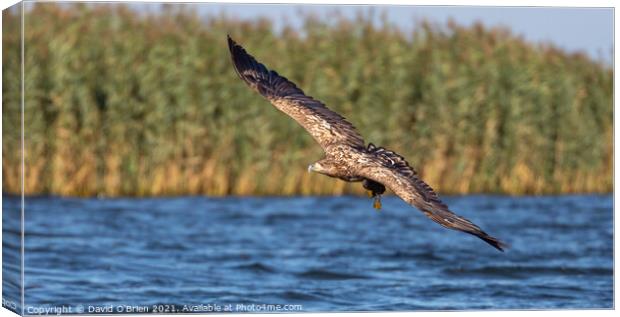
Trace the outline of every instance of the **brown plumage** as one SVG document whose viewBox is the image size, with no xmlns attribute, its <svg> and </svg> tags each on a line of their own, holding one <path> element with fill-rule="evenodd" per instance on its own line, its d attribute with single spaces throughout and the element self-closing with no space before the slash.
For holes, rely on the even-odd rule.
<svg viewBox="0 0 620 317">
<path fill-rule="evenodd" d="M 501 251 L 506 245 L 497 239 L 490 236 L 470 221 L 451 212 L 429 185 L 424 182 L 402 156 L 371 143 L 366 147 L 362 137 L 351 123 L 339 114 L 328 109 L 323 103 L 308 96 L 293 83 L 273 70 L 268 69 L 245 51 L 245 49 L 228 37 L 228 43 L 234 68 L 241 79 L 253 89 L 266 98 L 278 109 L 291 117 L 307 130 L 325 151 L 325 158 L 309 166 L 309 170 L 351 182 L 363 181 L 364 187 L 370 190 L 377 201 L 386 186 L 407 203 L 419 209 L 427 216 L 444 227 L 465 232 L 476 236 Z"/>
</svg>

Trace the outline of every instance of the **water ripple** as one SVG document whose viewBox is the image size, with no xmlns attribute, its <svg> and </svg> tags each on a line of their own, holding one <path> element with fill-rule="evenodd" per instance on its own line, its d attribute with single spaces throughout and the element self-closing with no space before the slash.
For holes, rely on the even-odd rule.
<svg viewBox="0 0 620 317">
<path fill-rule="evenodd" d="M 187 197 L 144 199 L 87 199 L 29 196 L 26 203 L 26 296 L 28 305 L 94 304 L 137 305 L 161 304 L 190 305 L 209 303 L 303 304 L 303 311 L 351 311 L 496 309 L 613 308 L 613 201 L 611 196 L 591 195 L 535 197 L 511 197 L 487 195 L 444 197 L 453 210 L 478 224 L 489 233 L 507 241 L 512 246 L 504 253 L 498 252 L 474 237 L 442 228 L 394 196 L 386 196 L 381 214 L 373 211 L 370 200 L 362 197 L 301 197 L 283 198 L 235 197 L 225 198 Z M 20 302 L 20 197 L 3 196 L 3 298 Z"/>
</svg>

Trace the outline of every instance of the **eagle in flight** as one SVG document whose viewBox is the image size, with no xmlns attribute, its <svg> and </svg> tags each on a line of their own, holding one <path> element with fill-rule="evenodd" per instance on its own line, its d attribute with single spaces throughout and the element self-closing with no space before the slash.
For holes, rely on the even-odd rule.
<svg viewBox="0 0 620 317">
<path fill-rule="evenodd" d="M 363 139 L 354 126 L 339 114 L 329 109 L 321 102 L 307 95 L 293 83 L 275 71 L 270 70 L 247 53 L 245 49 L 228 36 L 228 44 L 235 71 L 244 82 L 268 100 L 278 109 L 292 118 L 308 131 L 326 153 L 324 158 L 308 166 L 308 170 L 350 182 L 362 182 L 363 187 L 368 190 L 370 196 L 374 198 L 374 207 L 380 209 L 380 198 L 387 187 L 407 203 L 419 209 L 432 220 L 447 228 L 464 232 L 478 237 L 502 252 L 507 245 L 486 233 L 470 221 L 451 212 L 429 185 L 425 183 L 403 157 L 392 151 L 376 146 L 371 143 L 366 146 Z"/>
</svg>

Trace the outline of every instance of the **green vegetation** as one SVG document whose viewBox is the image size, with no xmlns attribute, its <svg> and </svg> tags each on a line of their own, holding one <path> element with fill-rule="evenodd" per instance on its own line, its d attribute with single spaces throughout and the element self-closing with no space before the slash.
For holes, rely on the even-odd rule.
<svg viewBox="0 0 620 317">
<path fill-rule="evenodd" d="M 228 33 L 264 63 L 297 83 L 306 93 L 322 101 L 353 123 L 369 142 L 385 146 L 405 156 L 431 186 L 443 193 L 536 193 L 611 192 L 613 184 L 612 68 L 580 54 L 568 54 L 551 46 L 532 45 L 502 29 L 488 29 L 480 25 L 467 28 L 452 24 L 440 26 L 423 23 L 407 34 L 386 22 L 378 26 L 362 15 L 353 21 L 337 17 L 323 20 L 306 16 L 302 30 L 287 28 L 277 33 L 268 21 L 240 21 L 225 17 L 202 18 L 172 6 L 156 15 L 138 14 L 122 6 L 94 5 L 59 6 L 51 3 L 38 3 L 25 15 L 26 79 L 25 114 L 26 192 L 85 196 L 206 194 L 210 195 L 317 194 L 361 193 L 362 187 L 306 172 L 307 165 L 321 158 L 322 150 L 302 128 L 238 80 L 229 60 L 225 37 Z M 4 12 L 3 99 L 3 175 L 5 192 L 20 192 L 20 101 L 19 16 Z"/>
</svg>

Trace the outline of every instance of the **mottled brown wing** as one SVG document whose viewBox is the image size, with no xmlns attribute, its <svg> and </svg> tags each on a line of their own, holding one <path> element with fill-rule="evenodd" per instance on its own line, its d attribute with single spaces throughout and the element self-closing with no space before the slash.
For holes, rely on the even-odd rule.
<svg viewBox="0 0 620 317">
<path fill-rule="evenodd" d="M 385 186 L 389 188 L 402 199 L 409 204 L 419 209 L 427 216 L 434 221 L 447 228 L 462 231 L 474 235 L 501 251 L 507 246 L 504 243 L 486 233 L 470 221 L 451 212 L 429 185 L 425 183 L 403 157 L 391 151 L 370 144 L 368 148 L 368 153 L 372 155 L 372 159 L 370 163 L 366 164 L 357 171 L 359 175 L 381 183 Z"/>
<path fill-rule="evenodd" d="M 248 85 L 266 98 L 277 108 L 291 117 L 307 130 L 320 145 L 324 149 L 333 144 L 346 144 L 356 147 L 364 147 L 364 140 L 352 124 L 339 114 L 330 110 L 321 102 L 305 95 L 303 91 L 290 81 L 276 72 L 268 69 L 245 51 L 245 49 L 228 37 L 228 43 L 234 67 L 237 73 Z"/>
</svg>

